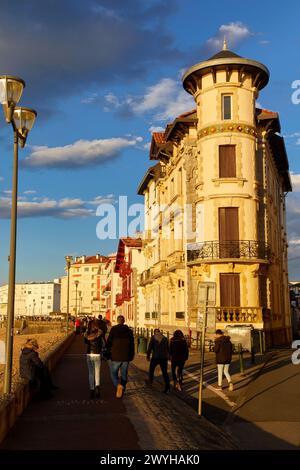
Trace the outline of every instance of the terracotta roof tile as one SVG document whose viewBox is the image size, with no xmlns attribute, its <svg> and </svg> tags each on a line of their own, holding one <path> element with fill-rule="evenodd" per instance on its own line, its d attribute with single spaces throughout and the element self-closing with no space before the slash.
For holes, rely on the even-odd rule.
<svg viewBox="0 0 300 470">
<path fill-rule="evenodd" d="M 165 139 L 165 133 L 163 132 L 153 132 L 152 135 L 154 140 L 156 144 L 161 144 L 166 142 Z"/>
</svg>

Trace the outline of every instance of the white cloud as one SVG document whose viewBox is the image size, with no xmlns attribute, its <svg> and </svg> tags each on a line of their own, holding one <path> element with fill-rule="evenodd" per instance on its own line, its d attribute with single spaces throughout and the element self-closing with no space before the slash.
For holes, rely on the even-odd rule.
<svg viewBox="0 0 300 470">
<path fill-rule="evenodd" d="M 300 132 L 293 132 L 295 133 L 287 134 L 283 135 L 283 136 L 285 139 L 290 138 L 300 137 Z"/>
<path fill-rule="evenodd" d="M 87 140 L 80 140 L 68 145 L 59 147 L 37 146 L 33 146 L 31 154 L 23 162 L 23 166 L 28 167 L 68 168 L 75 169 L 91 165 L 98 165 L 110 160 L 118 157 L 123 150 L 129 147 L 135 147 L 140 140 L 138 137 L 132 138 L 120 138 L 116 138 L 102 139 L 89 141 Z"/>
<path fill-rule="evenodd" d="M 165 130 L 166 129 L 160 126 L 152 126 L 149 128 L 149 132 L 151 133 L 156 132 L 164 132 Z"/>
<path fill-rule="evenodd" d="M 23 192 L 23 194 L 28 195 L 36 194 L 36 191 L 34 190 L 27 190 Z"/>
<path fill-rule="evenodd" d="M 256 101 L 256 108 L 263 109 L 263 107 L 260 102 Z"/>
<path fill-rule="evenodd" d="M 300 174 L 296 174 L 292 172 L 291 173 L 291 182 L 292 180 L 293 191 L 300 192 Z"/>
<path fill-rule="evenodd" d="M 95 215 L 95 207 L 103 203 L 115 203 L 117 198 L 112 194 L 105 196 L 98 196 L 90 201 L 85 201 L 79 198 L 64 198 L 57 200 L 44 197 L 35 197 L 28 201 L 23 195 L 18 198 L 18 217 L 23 218 L 29 218 L 50 217 L 67 219 L 89 217 Z M 11 199 L 8 197 L 1 198 L 0 215 L 0 219 L 5 219 L 10 217 L 11 205 Z"/>
<path fill-rule="evenodd" d="M 212 37 L 207 40 L 206 45 L 217 51 L 223 49 L 223 42 L 225 36 L 229 49 L 232 49 L 237 46 L 238 43 L 252 35 L 252 34 L 248 27 L 241 22 L 237 21 L 238 22 L 233 22 L 226 24 L 220 26 L 217 33 Z"/>
<path fill-rule="evenodd" d="M 182 85 L 180 81 L 169 78 L 163 78 L 157 83 L 147 88 L 143 96 L 128 96 L 123 99 L 118 98 L 112 93 L 106 95 L 106 110 L 114 109 L 122 113 L 130 113 L 138 115 L 152 114 L 151 119 L 154 121 L 163 121 L 172 120 L 179 115 L 192 109 L 196 106 L 192 97 L 182 89 Z M 153 126 L 150 128 L 152 132 L 158 127 Z M 159 126 L 159 131 L 164 128 Z"/>
</svg>

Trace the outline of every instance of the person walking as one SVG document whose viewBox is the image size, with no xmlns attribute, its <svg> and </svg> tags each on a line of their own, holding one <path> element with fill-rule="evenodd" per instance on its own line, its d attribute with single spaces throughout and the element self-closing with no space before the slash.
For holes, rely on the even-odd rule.
<svg viewBox="0 0 300 470">
<path fill-rule="evenodd" d="M 149 372 L 149 383 L 150 387 L 153 384 L 154 372 L 157 366 L 160 366 L 163 377 L 165 384 L 164 393 L 168 393 L 170 390 L 170 381 L 168 373 L 169 346 L 168 339 L 162 334 L 158 328 L 156 328 L 153 335 L 150 340 L 147 352 L 147 360 L 150 361 Z"/>
<path fill-rule="evenodd" d="M 75 331 L 76 335 L 80 335 L 81 333 L 81 322 L 80 318 L 76 318 L 75 323 Z"/>
<path fill-rule="evenodd" d="M 171 367 L 172 375 L 174 383 L 174 388 L 181 392 L 183 383 L 183 371 L 184 365 L 189 356 L 189 350 L 187 342 L 182 331 L 177 329 L 173 334 L 173 336 L 170 341 L 170 349 Z"/>
<path fill-rule="evenodd" d="M 29 381 L 30 388 L 35 389 L 39 389 L 40 394 L 42 398 L 52 398 L 52 390 L 59 389 L 52 382 L 48 367 L 43 363 L 39 356 L 38 352 L 39 346 L 37 340 L 34 338 L 27 340 L 23 348 L 22 348 L 19 360 L 19 369 L 20 377 Z"/>
<path fill-rule="evenodd" d="M 103 337 L 103 332 L 99 329 L 97 324 L 95 321 L 91 321 L 88 325 L 88 327 L 84 337 L 84 341 L 87 345 L 87 362 L 89 377 L 90 397 L 91 399 L 100 397 L 100 383 L 101 361 L 101 356 L 103 353 L 105 347 L 105 343 Z"/>
<path fill-rule="evenodd" d="M 134 359 L 134 339 L 132 330 L 126 325 L 124 316 L 120 315 L 117 318 L 117 324 L 111 328 L 106 344 L 106 355 L 109 360 L 110 358 L 110 370 L 113 383 L 116 388 L 116 397 L 121 399 L 125 391 L 128 378 L 128 372 L 129 362 Z M 120 378 L 118 377 L 120 372 Z"/>
<path fill-rule="evenodd" d="M 216 361 L 218 373 L 218 386 L 216 387 L 218 390 L 222 390 L 223 373 L 228 381 L 230 391 L 233 391 L 233 384 L 229 372 L 229 368 L 232 358 L 232 351 L 233 347 L 229 336 L 224 335 L 222 330 L 218 329 L 216 332 L 215 341 L 214 351 L 216 355 Z"/>
<path fill-rule="evenodd" d="M 104 320 L 102 314 L 98 315 L 98 316 L 97 320 L 95 320 L 98 325 L 98 327 L 102 330 L 103 334 L 103 338 L 105 341 L 105 336 L 107 332 L 107 328 L 108 329 L 106 321 Z"/>
</svg>

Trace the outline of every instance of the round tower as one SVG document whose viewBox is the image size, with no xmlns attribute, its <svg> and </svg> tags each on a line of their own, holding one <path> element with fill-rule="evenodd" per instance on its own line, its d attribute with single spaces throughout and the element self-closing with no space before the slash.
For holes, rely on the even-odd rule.
<svg viewBox="0 0 300 470">
<path fill-rule="evenodd" d="M 193 95 L 197 106 L 197 166 L 194 200 L 195 204 L 200 205 L 203 226 L 201 230 L 196 230 L 196 236 L 194 240 L 198 245 L 198 254 L 193 254 L 189 260 L 190 267 L 198 267 L 198 280 L 216 282 L 216 305 L 222 307 L 254 307 L 250 317 L 257 322 L 258 318 L 255 308 L 261 305 L 259 298 L 259 283 L 257 277 L 261 264 L 267 263 L 266 240 L 260 227 L 259 215 L 261 208 L 261 178 L 257 150 L 257 124 L 255 104 L 260 90 L 269 82 L 269 71 L 264 65 L 256 61 L 241 57 L 228 49 L 225 40 L 223 50 L 210 58 L 189 68 L 183 76 L 183 86 L 187 92 Z M 221 308 L 218 319 L 221 327 L 224 312 Z"/>
</svg>

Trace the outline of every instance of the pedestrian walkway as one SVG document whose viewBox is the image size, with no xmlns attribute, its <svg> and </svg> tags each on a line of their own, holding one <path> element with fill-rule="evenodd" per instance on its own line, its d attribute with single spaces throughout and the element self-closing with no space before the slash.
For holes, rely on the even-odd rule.
<svg viewBox="0 0 300 470">
<path fill-rule="evenodd" d="M 82 337 L 75 337 L 74 341 L 57 366 L 53 374 L 53 381 L 60 387 L 52 400 L 33 400 L 24 412 L 1 445 L 0 450 L 90 450 L 117 450 L 158 449 L 162 450 L 215 449 L 234 449 L 234 445 L 224 432 L 220 430 L 203 418 L 199 418 L 193 409 L 178 399 L 175 394 L 165 395 L 160 388 L 149 389 L 145 384 L 145 374 L 133 365 L 129 370 L 129 381 L 125 396 L 122 400 L 115 399 L 115 392 L 111 382 L 107 363 L 102 360 L 101 383 L 101 396 L 99 400 L 89 400 L 88 377 L 85 354 Z"/>
<path fill-rule="evenodd" d="M 76 338 L 55 369 L 53 375 L 53 381 L 61 388 L 54 392 L 55 396 L 52 400 L 33 400 L 24 412 L 18 419 L 15 425 L 0 447 L 0 449 L 36 450 L 47 449 L 60 450 L 115 449 L 139 449 L 138 438 L 133 426 L 128 417 L 124 403 L 114 398 L 114 389 L 109 376 L 108 364 L 102 361 L 103 370 L 101 372 L 102 381 L 101 390 L 101 396 L 99 400 L 89 400 L 88 374 L 85 355 L 86 347 L 81 336 Z"/>
</svg>

